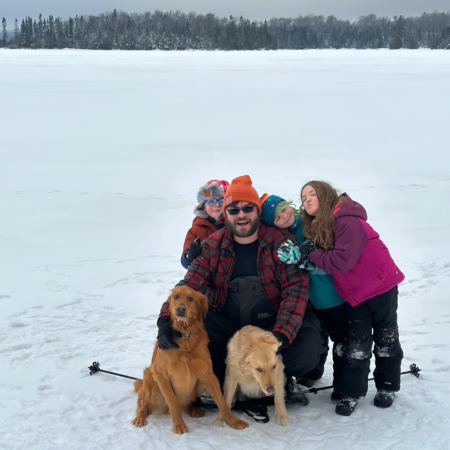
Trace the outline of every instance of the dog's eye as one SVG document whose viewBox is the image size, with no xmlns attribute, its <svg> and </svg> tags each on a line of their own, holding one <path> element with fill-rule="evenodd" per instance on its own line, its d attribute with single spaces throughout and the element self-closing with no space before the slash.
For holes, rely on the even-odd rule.
<svg viewBox="0 0 450 450">
<path fill-rule="evenodd" d="M 188 301 L 192 302 L 193 300 L 193 298 L 192 297 L 188 297 Z"/>
<path fill-rule="evenodd" d="M 178 299 L 179 295 L 178 297 L 178 294 L 176 294 L 172 297 L 175 299 Z"/>
<path fill-rule="evenodd" d="M 255 369 L 260 373 L 263 373 L 263 369 L 259 368 Z"/>
<path fill-rule="evenodd" d="M 277 369 L 276 368 L 276 365 L 274 365 L 272 369 L 273 370 Z"/>
</svg>

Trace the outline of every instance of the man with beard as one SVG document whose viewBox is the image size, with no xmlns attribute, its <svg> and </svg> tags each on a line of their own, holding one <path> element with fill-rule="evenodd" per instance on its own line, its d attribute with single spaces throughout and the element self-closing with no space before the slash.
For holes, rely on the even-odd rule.
<svg viewBox="0 0 450 450">
<path fill-rule="evenodd" d="M 282 345 L 283 361 L 287 377 L 298 379 L 313 371 L 316 379 L 321 376 L 320 370 L 312 371 L 318 366 L 320 357 L 325 351 L 320 331 L 320 324 L 315 314 L 307 309 L 308 295 L 308 274 L 278 260 L 277 251 L 281 243 L 288 239 L 294 240 L 292 234 L 278 228 L 265 226 L 260 220 L 261 207 L 259 197 L 249 176 L 245 175 L 234 179 L 228 188 L 223 205 L 226 226 L 202 242 L 202 252 L 191 264 L 184 278 L 178 285 L 186 285 L 206 295 L 209 301 L 209 309 L 204 323 L 210 340 L 209 346 L 214 371 L 222 386 L 225 379 L 227 344 L 236 331 L 247 325 L 253 325 L 273 332 Z M 158 322 L 158 344 L 160 349 L 179 348 L 172 338 L 175 333 L 168 321 L 168 304 L 164 303 Z"/>
</svg>

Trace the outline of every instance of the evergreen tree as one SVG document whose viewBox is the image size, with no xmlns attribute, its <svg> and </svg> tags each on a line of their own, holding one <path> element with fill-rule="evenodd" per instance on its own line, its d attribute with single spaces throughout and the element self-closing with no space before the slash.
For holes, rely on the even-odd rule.
<svg viewBox="0 0 450 450">
<path fill-rule="evenodd" d="M 394 15 L 394 22 L 392 28 L 393 32 L 392 33 L 391 39 L 389 43 L 389 47 L 391 50 L 395 49 L 399 49 L 405 46 L 403 42 L 405 37 L 406 31 L 406 20 L 401 15 L 398 17 Z"/>
<path fill-rule="evenodd" d="M 4 16 L 2 19 L 2 47 L 6 47 L 7 41 L 7 22 Z"/>
<path fill-rule="evenodd" d="M 419 47 L 419 43 L 416 37 L 413 36 L 409 38 L 409 49 L 418 49 Z"/>
<path fill-rule="evenodd" d="M 310 15 L 293 18 L 274 18 L 269 21 L 251 21 L 247 18 L 230 16 L 220 18 L 212 14 L 204 14 L 154 11 L 138 14 L 115 10 L 94 16 L 78 16 L 65 20 L 51 16 L 44 18 L 40 14 L 37 22 L 28 17 L 19 22 L 15 20 L 14 37 L 9 44 L 14 47 L 43 48 L 136 49 L 147 50 L 158 49 L 171 50 L 194 49 L 210 50 L 215 49 L 234 50 L 331 48 L 416 48 L 420 47 L 447 48 L 450 44 L 450 13 L 425 13 L 418 17 L 395 16 L 393 20 L 371 14 L 364 16 L 353 22 L 336 18 Z M 3 34 L 1 45 L 5 47 L 6 21 L 2 22 Z"/>
<path fill-rule="evenodd" d="M 39 16 L 37 26 L 37 33 L 35 33 L 35 36 L 36 48 L 42 48 L 43 46 L 43 27 L 42 14 L 39 14 Z"/>
<path fill-rule="evenodd" d="M 19 37 L 19 30 L 18 21 L 16 17 L 15 21 L 14 30 L 14 44 L 17 48 L 18 45 Z"/>
</svg>

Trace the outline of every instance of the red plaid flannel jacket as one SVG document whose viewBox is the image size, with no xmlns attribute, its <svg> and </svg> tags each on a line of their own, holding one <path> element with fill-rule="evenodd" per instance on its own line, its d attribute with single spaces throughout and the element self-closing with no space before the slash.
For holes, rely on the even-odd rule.
<svg viewBox="0 0 450 450">
<path fill-rule="evenodd" d="M 281 243 L 288 239 L 295 240 L 291 233 L 272 227 L 267 227 L 261 223 L 259 228 L 258 235 L 259 244 L 257 265 L 258 273 L 266 298 L 277 313 L 277 319 L 274 330 L 287 335 L 290 344 L 297 334 L 302 322 L 308 298 L 308 274 L 292 265 L 285 264 L 278 259 L 277 250 Z M 190 266 L 184 278 L 180 283 L 206 295 L 209 301 L 209 306 L 212 311 L 219 312 L 223 309 L 226 300 L 229 281 L 235 262 L 235 256 L 233 252 L 233 237 L 226 226 L 212 235 L 202 243 L 202 253 Z M 166 301 L 162 307 L 160 316 L 169 316 L 168 304 Z"/>
</svg>

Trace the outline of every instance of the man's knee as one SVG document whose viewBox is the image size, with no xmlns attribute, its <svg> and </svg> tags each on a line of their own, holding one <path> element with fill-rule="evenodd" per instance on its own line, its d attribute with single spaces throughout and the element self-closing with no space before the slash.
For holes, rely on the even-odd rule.
<svg viewBox="0 0 450 450">
<path fill-rule="evenodd" d="M 300 330 L 297 336 L 288 348 L 282 351 L 286 374 L 299 377 L 307 373 L 316 368 L 320 361 L 321 355 L 326 351 L 323 345 L 323 340 L 321 334 L 317 331 L 311 328 L 300 329 Z"/>
</svg>

